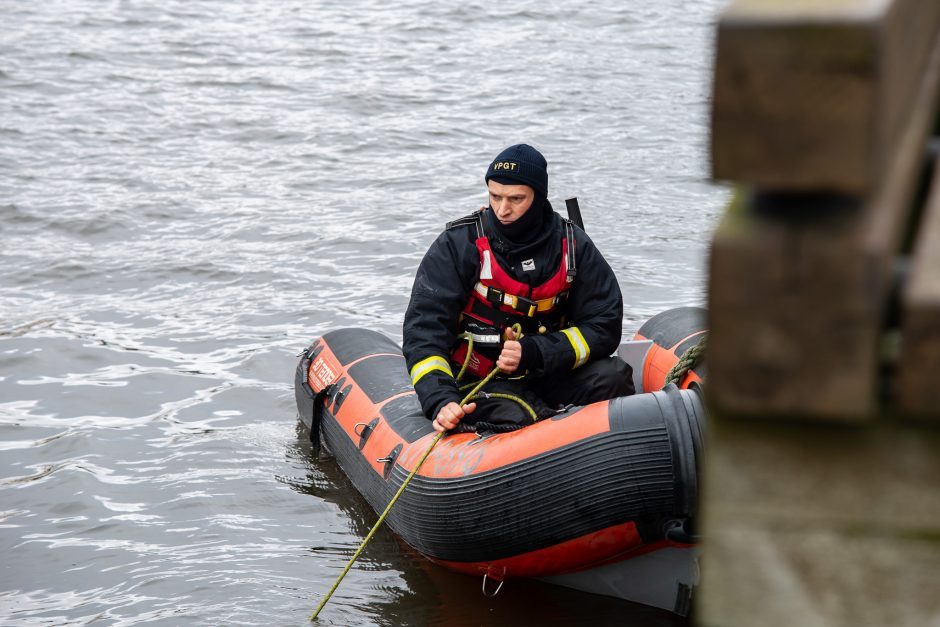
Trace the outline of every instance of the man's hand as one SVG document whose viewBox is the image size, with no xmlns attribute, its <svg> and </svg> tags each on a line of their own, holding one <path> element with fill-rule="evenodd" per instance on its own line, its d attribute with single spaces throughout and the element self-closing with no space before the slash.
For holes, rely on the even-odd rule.
<svg viewBox="0 0 940 627">
<path fill-rule="evenodd" d="M 436 418 L 432 421 L 432 425 L 435 430 L 439 432 L 448 431 L 454 429 L 465 415 L 472 413 L 476 408 L 476 403 L 472 402 L 462 406 L 455 402 L 450 402 L 441 409 Z"/>
<path fill-rule="evenodd" d="M 515 340 L 516 334 L 512 328 L 506 328 L 506 340 L 498 358 L 496 364 L 503 372 L 510 374 L 516 371 L 520 363 L 522 356 L 522 346 L 519 342 Z"/>
</svg>

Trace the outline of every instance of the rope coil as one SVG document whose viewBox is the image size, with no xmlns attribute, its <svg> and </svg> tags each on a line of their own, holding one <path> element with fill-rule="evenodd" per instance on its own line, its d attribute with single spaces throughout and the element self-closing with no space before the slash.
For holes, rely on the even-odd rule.
<svg viewBox="0 0 940 627">
<path fill-rule="evenodd" d="M 685 351 L 666 376 L 664 386 L 674 382 L 678 386 L 689 371 L 695 367 L 701 361 L 704 356 L 707 344 L 707 333 L 703 333 L 701 339 L 694 345 Z"/>
</svg>

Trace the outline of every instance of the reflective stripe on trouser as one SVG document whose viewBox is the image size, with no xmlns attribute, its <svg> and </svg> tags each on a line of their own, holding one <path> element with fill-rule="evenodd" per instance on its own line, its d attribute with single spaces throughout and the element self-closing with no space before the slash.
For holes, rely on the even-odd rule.
<svg viewBox="0 0 940 627">
<path fill-rule="evenodd" d="M 572 368 L 576 368 L 586 363 L 590 355 L 590 349 L 585 339 L 577 327 L 572 327 L 561 331 L 568 339 L 575 353 L 575 362 Z"/>
<path fill-rule="evenodd" d="M 431 371 L 438 370 L 443 372 L 452 377 L 454 376 L 448 360 L 440 356 L 432 356 L 417 362 L 410 372 L 413 385 L 417 385 L 418 381 Z"/>
</svg>

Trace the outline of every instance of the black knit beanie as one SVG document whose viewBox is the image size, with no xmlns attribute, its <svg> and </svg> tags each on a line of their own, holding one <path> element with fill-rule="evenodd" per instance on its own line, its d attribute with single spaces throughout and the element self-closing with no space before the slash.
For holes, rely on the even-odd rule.
<svg viewBox="0 0 940 627">
<path fill-rule="evenodd" d="M 548 196 L 548 185 L 547 162 L 541 153 L 533 147 L 526 144 L 517 144 L 503 150 L 488 167 L 485 178 L 487 182 L 491 179 L 503 184 L 521 184 L 530 186 L 544 197 Z"/>
</svg>

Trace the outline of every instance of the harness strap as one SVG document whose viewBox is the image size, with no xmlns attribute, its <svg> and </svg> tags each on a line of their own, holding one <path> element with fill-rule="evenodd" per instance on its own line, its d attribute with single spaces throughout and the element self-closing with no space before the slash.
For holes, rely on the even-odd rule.
<svg viewBox="0 0 940 627">
<path fill-rule="evenodd" d="M 574 228 L 574 224 L 570 219 L 562 218 L 565 225 L 566 237 L 568 248 L 568 254 L 566 257 L 566 279 L 568 283 L 572 283 L 577 275 L 577 271 L 575 257 L 576 257 Z M 480 209 L 464 217 L 448 222 L 445 228 L 449 230 L 456 227 L 474 224 L 476 231 L 476 237 L 480 238 L 485 236 L 482 219 L 484 210 Z"/>
<path fill-rule="evenodd" d="M 472 340 L 473 342 L 492 345 L 495 344 L 499 344 L 502 340 L 501 335 L 497 333 L 495 334 L 482 334 L 466 331 L 459 336 L 462 339 Z"/>
<path fill-rule="evenodd" d="M 567 300 L 568 292 L 563 292 L 551 298 L 535 300 L 512 294 L 490 286 L 486 286 L 478 281 L 474 287 L 474 291 L 489 302 L 498 305 L 506 305 L 530 318 L 539 313 L 549 311 Z"/>
<path fill-rule="evenodd" d="M 569 220 L 564 220 L 565 225 L 567 245 L 566 266 L 566 281 L 570 283 L 574 282 L 577 274 L 576 261 L 575 262 L 576 255 L 574 231 L 574 224 Z"/>
<path fill-rule="evenodd" d="M 475 211 L 471 214 L 455 220 L 451 221 L 446 224 L 445 229 L 449 230 L 460 226 L 474 224 L 476 228 L 476 238 L 483 237 L 484 233 L 482 219 L 483 209 Z"/>
</svg>

